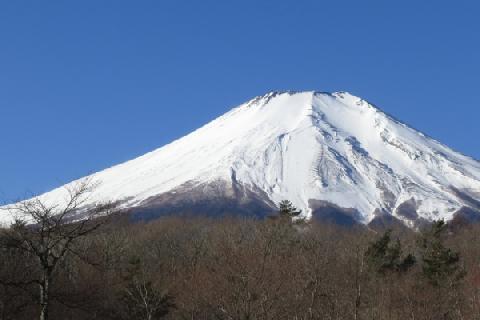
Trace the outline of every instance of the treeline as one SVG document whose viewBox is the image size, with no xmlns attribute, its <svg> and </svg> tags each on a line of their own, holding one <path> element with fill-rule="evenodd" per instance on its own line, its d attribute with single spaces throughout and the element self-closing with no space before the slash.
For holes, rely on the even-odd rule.
<svg viewBox="0 0 480 320">
<path fill-rule="evenodd" d="M 409 231 L 405 229 L 383 232 L 360 228 L 350 229 L 315 223 L 291 223 L 289 218 L 259 220 L 236 218 L 183 218 L 167 217 L 148 223 L 109 223 L 77 240 L 59 262 L 52 275 L 49 293 L 51 319 L 251 319 L 480 319 L 480 228 L 474 225 L 453 231 L 440 221 L 422 232 Z M 36 257 L 25 251 L 3 246 L 0 253 L 0 319 L 38 319 L 39 307 L 38 280 L 42 273 Z M 9 230 L 2 230 L 0 239 L 4 239 Z"/>
</svg>

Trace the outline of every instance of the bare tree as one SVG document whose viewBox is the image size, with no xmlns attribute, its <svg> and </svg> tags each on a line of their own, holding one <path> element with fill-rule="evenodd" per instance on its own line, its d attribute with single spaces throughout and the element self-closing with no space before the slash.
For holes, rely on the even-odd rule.
<svg viewBox="0 0 480 320">
<path fill-rule="evenodd" d="M 105 221 L 104 217 L 112 213 L 114 207 L 112 203 L 88 205 L 89 197 L 98 184 L 93 183 L 90 179 L 85 179 L 66 189 L 66 200 L 64 204 L 48 204 L 38 197 L 11 205 L 7 209 L 14 219 L 14 223 L 3 233 L 0 244 L 3 249 L 18 251 L 31 258 L 38 271 L 28 282 L 20 283 L 5 283 L 9 285 L 33 284 L 38 285 L 39 290 L 40 320 L 48 320 L 50 299 L 51 284 L 59 264 L 69 252 L 75 254 L 74 247 L 76 241 L 98 229 Z"/>
<path fill-rule="evenodd" d="M 174 306 L 172 298 L 166 292 L 160 290 L 152 278 L 155 278 L 153 270 L 149 272 L 145 270 L 145 266 L 140 258 L 132 258 L 129 264 L 127 272 L 125 276 L 125 283 L 121 291 L 120 296 L 121 307 L 118 308 L 121 314 L 120 318 L 125 319 L 133 320 L 137 319 L 142 320 L 150 320 L 161 319 L 168 314 L 170 308 Z"/>
</svg>

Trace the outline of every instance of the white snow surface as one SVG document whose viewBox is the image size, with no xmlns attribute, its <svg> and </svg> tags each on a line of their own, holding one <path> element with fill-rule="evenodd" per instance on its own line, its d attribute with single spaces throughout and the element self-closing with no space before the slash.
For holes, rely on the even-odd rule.
<svg viewBox="0 0 480 320">
<path fill-rule="evenodd" d="M 470 195 L 480 195 L 480 163 L 449 148 L 387 115 L 364 100 L 345 92 L 330 93 L 308 92 L 272 92 L 243 104 L 186 136 L 145 155 L 94 174 L 88 178 L 101 183 L 89 201 L 126 200 L 121 206 L 133 207 L 150 197 L 171 191 L 187 182 L 204 183 L 220 180 L 231 181 L 233 171 L 237 181 L 246 186 L 263 190 L 274 203 L 288 198 L 309 217 L 312 211 L 309 207 L 309 200 L 314 199 L 327 201 L 344 208 L 356 208 L 361 214 L 362 222 L 367 223 L 373 219 L 375 209 L 382 209 L 394 215 L 398 206 L 409 199 L 416 200 L 418 216 L 429 220 L 441 218 L 451 219 L 454 212 L 466 204 L 451 191 L 451 187 L 468 191 Z M 47 204 L 62 203 L 66 197 L 65 187 L 61 187 L 40 196 Z M 0 221 L 8 222 L 7 216 L 1 212 Z"/>
</svg>

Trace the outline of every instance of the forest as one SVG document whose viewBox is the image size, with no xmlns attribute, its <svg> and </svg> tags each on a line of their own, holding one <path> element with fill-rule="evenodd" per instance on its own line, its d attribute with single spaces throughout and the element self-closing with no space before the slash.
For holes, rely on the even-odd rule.
<svg viewBox="0 0 480 320">
<path fill-rule="evenodd" d="M 345 227 L 291 218 L 299 213 L 289 206 L 277 216 L 264 219 L 238 217 L 165 217 L 149 222 L 131 223 L 127 216 L 113 215 L 97 224 L 93 221 L 56 225 L 50 229 L 41 224 L 34 227 L 21 223 L 0 231 L 0 319 L 38 319 L 42 308 L 40 319 L 78 320 L 83 319 L 245 319 L 480 319 L 480 227 L 476 225 L 452 226 L 438 220 L 422 230 L 415 231 L 405 228 L 374 230 L 364 227 Z M 54 239 L 51 253 L 47 249 L 46 238 Z M 49 281 L 46 289 L 44 281 L 47 273 Z"/>
</svg>

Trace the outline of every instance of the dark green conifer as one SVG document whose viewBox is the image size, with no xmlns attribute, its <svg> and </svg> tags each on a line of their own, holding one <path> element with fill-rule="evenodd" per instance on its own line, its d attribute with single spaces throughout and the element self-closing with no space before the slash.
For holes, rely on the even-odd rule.
<svg viewBox="0 0 480 320">
<path fill-rule="evenodd" d="M 298 217 L 301 213 L 302 211 L 297 209 L 295 206 L 293 206 L 292 202 L 288 200 L 284 200 L 279 203 L 279 215 L 282 217 L 287 217 L 291 218 Z"/>
<path fill-rule="evenodd" d="M 420 242 L 420 246 L 422 257 L 422 271 L 424 275 L 432 285 L 438 286 L 451 285 L 459 281 L 466 274 L 460 265 L 460 254 L 444 246 L 444 237 L 447 231 L 447 224 L 442 220 L 433 222 L 431 229 L 424 233 Z"/>
<path fill-rule="evenodd" d="M 367 263 L 373 271 L 382 275 L 388 272 L 404 272 L 414 265 L 416 261 L 414 255 L 409 254 L 404 257 L 402 255 L 402 249 L 400 241 L 398 239 L 392 243 L 391 236 L 391 230 L 387 230 L 379 239 L 371 243 L 366 252 Z"/>
</svg>

